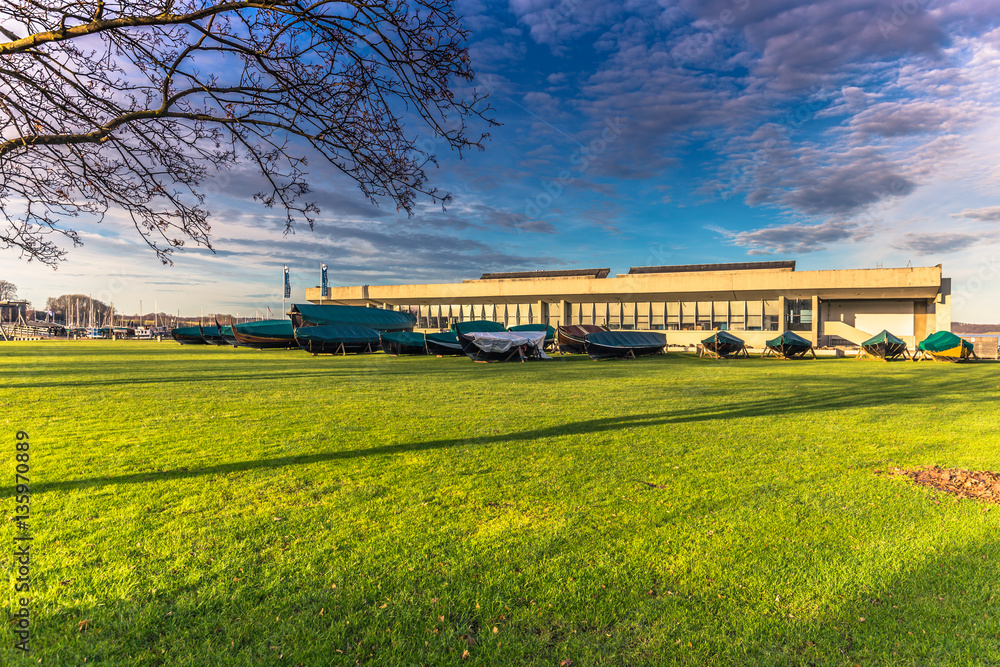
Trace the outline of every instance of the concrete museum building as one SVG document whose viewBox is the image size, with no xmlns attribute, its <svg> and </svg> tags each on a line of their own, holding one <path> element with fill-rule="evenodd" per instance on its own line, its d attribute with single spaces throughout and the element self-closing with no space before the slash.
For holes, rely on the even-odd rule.
<svg viewBox="0 0 1000 667">
<path fill-rule="evenodd" d="M 447 330 L 456 321 L 487 319 L 510 326 L 527 323 L 604 325 L 611 329 L 666 331 L 668 345 L 693 345 L 715 330 L 727 330 L 744 339 L 749 347 L 759 347 L 782 330 L 794 330 L 818 346 L 855 345 L 886 329 L 913 346 L 932 332 L 951 329 L 950 279 L 942 277 L 942 266 L 926 267 L 796 271 L 795 261 L 760 262 L 643 267 L 632 267 L 628 273 L 609 276 L 609 269 L 493 273 L 458 283 L 332 287 L 324 298 L 319 287 L 306 289 L 306 299 L 313 303 L 360 305 L 410 312 L 417 316 L 417 331 Z"/>
</svg>

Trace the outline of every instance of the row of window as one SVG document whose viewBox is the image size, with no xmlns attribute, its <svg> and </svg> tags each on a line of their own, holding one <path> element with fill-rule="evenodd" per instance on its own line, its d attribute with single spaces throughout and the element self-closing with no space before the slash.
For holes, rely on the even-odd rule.
<svg viewBox="0 0 1000 667">
<path fill-rule="evenodd" d="M 511 326 L 526 324 L 595 324 L 623 330 L 715 330 L 776 331 L 782 328 L 778 300 L 755 300 L 749 301 L 631 302 L 567 304 L 565 313 L 560 314 L 555 304 L 540 304 L 432 305 L 402 305 L 392 309 L 411 313 L 417 317 L 417 328 L 448 330 L 456 322 L 485 319 Z M 813 317 L 811 299 L 787 299 L 783 328 L 807 331 L 811 329 Z"/>
</svg>

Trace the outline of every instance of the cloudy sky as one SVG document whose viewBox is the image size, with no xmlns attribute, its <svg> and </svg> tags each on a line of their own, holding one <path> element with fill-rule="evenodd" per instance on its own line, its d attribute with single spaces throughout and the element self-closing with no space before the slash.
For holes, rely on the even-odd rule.
<svg viewBox="0 0 1000 667">
<path fill-rule="evenodd" d="M 446 211 L 426 201 L 407 219 L 392 206 L 374 207 L 338 175 L 313 163 L 312 184 L 321 212 L 316 228 L 284 236 L 281 219 L 251 201 L 259 180 L 250 170 L 224 173 L 208 187 L 215 252 L 195 249 L 176 254 L 173 267 L 162 267 L 130 227 L 112 216 L 100 226 L 78 223 L 85 243 L 57 271 L 19 261 L 14 254 L 0 255 L 0 276 L 18 284 L 22 296 L 41 306 L 47 297 L 70 292 L 93 293 L 125 310 L 153 307 L 172 312 L 247 312 L 281 305 L 281 264 L 291 266 L 294 301 L 319 282 L 319 262 L 327 262 L 333 285 L 454 281 L 487 271 L 603 267 L 624 273 L 630 266 L 794 258 L 800 270 L 941 265 L 954 282 L 956 321 L 1000 322 L 1000 53 L 1000 1 L 839 0 L 805 3 L 788 0 L 508 0 L 460 0 L 479 88 L 489 89 L 498 122 L 485 152 L 459 156 L 439 153 L 440 167 L 429 172 L 432 183 L 454 195 Z"/>
</svg>

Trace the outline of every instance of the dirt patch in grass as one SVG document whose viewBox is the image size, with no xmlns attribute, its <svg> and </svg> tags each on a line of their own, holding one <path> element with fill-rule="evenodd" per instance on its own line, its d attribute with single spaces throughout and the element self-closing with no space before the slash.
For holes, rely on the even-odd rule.
<svg viewBox="0 0 1000 667">
<path fill-rule="evenodd" d="M 986 502 L 1000 504 L 1000 473 L 988 471 L 972 471 L 963 469 L 947 468 L 941 468 L 937 466 L 932 466 L 923 468 L 911 469 L 890 468 L 886 473 L 892 475 L 904 475 L 910 477 L 918 484 L 936 489 L 963 498 L 970 498 Z"/>
</svg>

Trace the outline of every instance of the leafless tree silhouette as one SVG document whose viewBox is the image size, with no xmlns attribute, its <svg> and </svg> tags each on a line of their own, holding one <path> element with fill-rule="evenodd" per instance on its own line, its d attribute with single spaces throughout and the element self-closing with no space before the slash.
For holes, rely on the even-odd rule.
<svg viewBox="0 0 1000 667">
<path fill-rule="evenodd" d="M 488 134 L 470 129 L 481 121 L 483 130 L 494 124 L 483 94 L 470 87 L 474 75 L 465 45 L 467 34 L 448 0 L 249 0 L 124 0 L 90 3 L 62 0 L 0 1 L 0 205 L 5 225 L 0 231 L 0 247 L 18 249 L 23 257 L 56 266 L 67 253 L 56 241 L 60 234 L 80 246 L 80 234 L 66 224 L 73 218 L 100 221 L 112 207 L 124 210 L 160 260 L 169 264 L 171 251 L 189 241 L 212 248 L 203 184 L 211 172 L 245 162 L 257 168 L 268 184 L 253 197 L 265 206 L 284 208 L 287 232 L 300 220 L 312 225 L 319 208 L 308 200 L 307 157 L 318 155 L 354 180 L 370 201 L 388 200 L 409 213 L 420 194 L 442 203 L 449 197 L 428 185 L 425 168 L 436 161 L 431 146 L 481 149 Z"/>
</svg>

